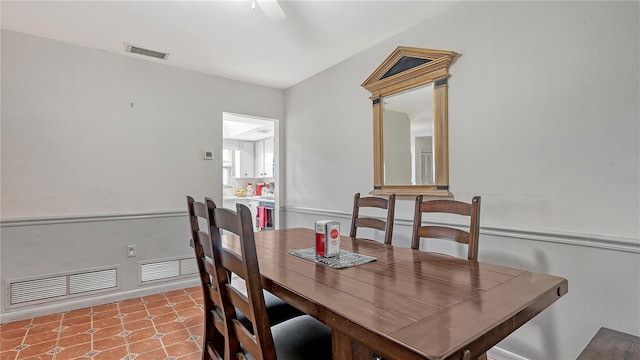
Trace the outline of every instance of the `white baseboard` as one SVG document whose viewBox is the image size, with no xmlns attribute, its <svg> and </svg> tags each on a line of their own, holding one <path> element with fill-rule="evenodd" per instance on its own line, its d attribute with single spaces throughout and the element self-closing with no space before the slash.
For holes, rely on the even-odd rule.
<svg viewBox="0 0 640 360">
<path fill-rule="evenodd" d="M 69 301 L 34 307 L 12 311 L 0 314 L 0 324 L 23 320 L 43 316 L 85 308 L 91 306 L 95 306 L 149 295 L 201 285 L 197 276 L 196 278 L 182 280 L 168 283 L 156 284 L 122 292 L 102 294 L 82 299 L 73 299 Z"/>
</svg>

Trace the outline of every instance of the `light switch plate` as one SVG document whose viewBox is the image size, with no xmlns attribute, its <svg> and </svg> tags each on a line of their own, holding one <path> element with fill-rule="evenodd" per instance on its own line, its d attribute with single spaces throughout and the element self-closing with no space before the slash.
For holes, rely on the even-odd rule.
<svg viewBox="0 0 640 360">
<path fill-rule="evenodd" d="M 135 245 L 128 245 L 127 248 L 127 257 L 136 257 L 136 254 Z"/>
</svg>

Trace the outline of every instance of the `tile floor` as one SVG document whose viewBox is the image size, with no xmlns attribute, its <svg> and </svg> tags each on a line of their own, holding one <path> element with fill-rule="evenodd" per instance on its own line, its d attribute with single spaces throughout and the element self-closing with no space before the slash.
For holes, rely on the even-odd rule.
<svg viewBox="0 0 640 360">
<path fill-rule="evenodd" d="M 148 296 L 27 320 L 0 325 L 0 360 L 30 359 L 63 360 L 73 359 L 144 360 L 199 360 L 201 355 L 203 323 L 202 294 L 200 286 L 186 289 Z"/>
<path fill-rule="evenodd" d="M 112 303 L 53 315 L 0 325 L 0 360 L 61 360 L 78 359 L 109 360 L 201 360 L 203 323 L 202 294 L 200 287 L 194 287 L 185 289 Z"/>
</svg>

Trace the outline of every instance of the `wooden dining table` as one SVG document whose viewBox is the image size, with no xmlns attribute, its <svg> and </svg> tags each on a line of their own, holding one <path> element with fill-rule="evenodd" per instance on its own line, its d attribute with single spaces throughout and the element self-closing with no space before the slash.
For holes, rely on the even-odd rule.
<svg viewBox="0 0 640 360">
<path fill-rule="evenodd" d="M 290 250 L 313 247 L 315 243 L 315 230 L 303 228 L 256 232 L 255 237 L 261 275 L 264 288 L 332 328 L 333 359 L 371 359 L 374 353 L 388 360 L 439 359 L 475 359 L 567 293 L 569 284 L 564 278 L 438 254 L 388 245 L 370 240 L 341 236 L 341 249 L 375 257 L 376 261 L 347 268 L 333 269 L 324 264 L 303 259 L 289 254 Z M 237 237 L 224 236 L 225 246 L 237 247 Z"/>
</svg>

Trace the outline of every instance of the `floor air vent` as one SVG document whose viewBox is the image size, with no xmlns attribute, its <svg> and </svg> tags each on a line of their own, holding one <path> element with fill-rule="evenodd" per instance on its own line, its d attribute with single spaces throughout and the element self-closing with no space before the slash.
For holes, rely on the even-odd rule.
<svg viewBox="0 0 640 360">
<path fill-rule="evenodd" d="M 59 298 L 91 292 L 103 291 L 118 288 L 117 268 L 111 268 L 109 269 L 85 271 L 34 279 L 22 280 L 13 280 L 9 281 L 9 306 L 20 305 L 27 305 L 33 303 L 39 303 L 58 299 Z"/>
<path fill-rule="evenodd" d="M 140 266 L 140 283 L 145 283 L 153 281 L 173 279 L 188 275 L 196 274 L 198 272 L 197 265 L 195 258 L 191 257 L 189 258 L 183 258 L 170 260 L 166 260 L 143 263 Z"/>
</svg>

